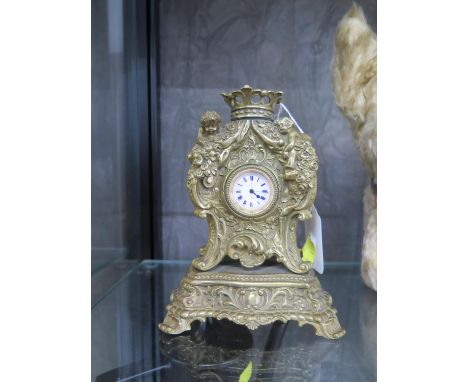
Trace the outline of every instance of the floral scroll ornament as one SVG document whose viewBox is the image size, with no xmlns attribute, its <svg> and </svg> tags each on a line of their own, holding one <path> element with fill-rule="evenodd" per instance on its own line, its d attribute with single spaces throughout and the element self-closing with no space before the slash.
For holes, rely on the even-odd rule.
<svg viewBox="0 0 468 382">
<path fill-rule="evenodd" d="M 286 215 L 295 210 L 305 210 L 312 203 L 316 193 L 316 173 L 318 169 L 318 158 L 312 144 L 309 136 L 299 131 L 293 121 L 289 118 L 283 118 L 275 122 L 281 133 L 288 136 L 288 144 L 283 148 L 282 158 L 285 162 L 284 169 L 284 177 L 287 182 L 291 199 L 287 206 L 282 210 L 282 215 Z M 309 213 L 302 211 L 307 215 Z"/>
<path fill-rule="evenodd" d="M 198 133 L 197 142 L 193 150 L 189 153 L 188 158 L 192 165 L 192 167 L 189 172 L 188 185 L 189 189 L 196 186 L 197 181 L 201 180 L 206 188 L 212 188 L 215 184 L 215 179 L 218 172 L 218 162 L 221 151 L 219 143 L 218 145 L 214 138 L 219 131 L 221 120 L 220 115 L 214 111 L 208 111 L 202 114 L 200 121 L 201 126 Z"/>
<path fill-rule="evenodd" d="M 314 327 L 317 335 L 332 339 L 341 338 L 345 333 L 339 323 L 330 295 L 323 291 L 312 269 L 312 263 L 303 260 L 297 244 L 297 223 L 310 217 L 310 211 L 316 192 L 316 176 L 318 160 L 309 137 L 300 130 L 292 118 L 275 119 L 274 107 L 280 103 L 283 92 L 254 89 L 247 85 L 223 96 L 231 108 L 231 120 L 221 128 L 221 118 L 217 112 L 209 111 L 202 114 L 196 141 L 188 157 L 191 164 L 188 174 L 187 186 L 198 217 L 206 219 L 208 224 L 208 239 L 180 284 L 172 293 L 166 317 L 159 327 L 165 333 L 176 334 L 189 330 L 193 321 L 203 321 L 207 318 L 226 319 L 252 329 L 277 321 L 296 320 L 300 326 L 308 324 Z M 269 189 L 264 191 L 270 202 L 259 214 L 244 214 L 231 201 L 250 197 L 251 205 L 258 197 L 253 187 L 254 176 L 250 175 L 250 182 L 238 174 L 264 173 Z M 236 195 L 238 190 L 230 187 L 234 178 L 249 185 L 244 191 L 246 195 Z M 216 268 L 226 256 L 238 261 L 241 266 L 228 264 Z M 277 262 L 259 271 L 244 269 L 260 267 L 268 258 Z"/>
</svg>

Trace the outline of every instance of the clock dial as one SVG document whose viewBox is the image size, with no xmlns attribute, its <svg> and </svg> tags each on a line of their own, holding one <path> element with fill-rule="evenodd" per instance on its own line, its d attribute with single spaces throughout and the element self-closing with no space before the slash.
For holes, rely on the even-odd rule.
<svg viewBox="0 0 468 382">
<path fill-rule="evenodd" d="M 254 168 L 247 168 L 236 173 L 231 177 L 228 192 L 228 196 L 231 206 L 235 211 L 244 215 L 255 216 L 263 214 L 273 203 L 276 192 L 272 178 L 264 171 Z"/>
</svg>

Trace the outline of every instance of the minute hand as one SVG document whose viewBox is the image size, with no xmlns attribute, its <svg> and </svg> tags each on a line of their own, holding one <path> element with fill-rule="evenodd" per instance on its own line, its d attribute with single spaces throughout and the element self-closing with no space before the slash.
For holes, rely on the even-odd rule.
<svg viewBox="0 0 468 382">
<path fill-rule="evenodd" d="M 254 190 L 252 188 L 251 193 L 252 193 L 258 198 L 262 199 L 263 201 L 265 198 L 261 196 L 256 194 Z"/>
</svg>

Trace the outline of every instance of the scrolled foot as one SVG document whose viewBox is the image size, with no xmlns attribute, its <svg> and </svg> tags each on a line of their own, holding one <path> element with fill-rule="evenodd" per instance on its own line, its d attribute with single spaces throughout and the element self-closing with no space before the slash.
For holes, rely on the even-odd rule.
<svg viewBox="0 0 468 382">
<path fill-rule="evenodd" d="M 336 316 L 324 322 L 314 322 L 310 324 L 316 329 L 316 335 L 324 337 L 328 339 L 338 339 L 344 336 L 346 332 L 341 326 Z"/>
<path fill-rule="evenodd" d="M 170 334 L 179 334 L 185 331 L 190 330 L 190 325 L 193 320 L 189 320 L 181 318 L 176 318 L 168 313 L 165 318 L 163 322 L 159 324 L 159 329 L 164 332 Z"/>
</svg>

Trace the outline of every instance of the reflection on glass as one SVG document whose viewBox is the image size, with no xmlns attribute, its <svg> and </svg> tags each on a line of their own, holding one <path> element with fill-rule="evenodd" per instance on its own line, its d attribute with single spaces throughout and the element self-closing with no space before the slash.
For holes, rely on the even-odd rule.
<svg viewBox="0 0 468 382">
<path fill-rule="evenodd" d="M 376 294 L 364 286 L 360 278 L 358 268 L 328 268 L 321 278 L 324 286 L 333 293 L 335 303 L 342 315 L 341 321 L 348 333 L 336 342 L 315 336 L 314 329 L 308 325 L 300 327 L 294 321 L 284 324 L 279 322 L 261 327 L 253 331 L 224 320 L 209 320 L 204 324 L 194 323 L 190 332 L 177 336 L 164 335 L 156 327 L 163 319 L 170 292 L 177 284 L 184 273 L 188 264 L 162 261 L 146 261 L 122 275 L 122 280 L 95 306 L 92 313 L 93 367 L 93 381 L 104 382 L 127 381 L 207 381 L 238 381 L 239 375 L 251 360 L 253 365 L 252 381 L 337 381 L 356 382 L 376 380 Z"/>
</svg>

